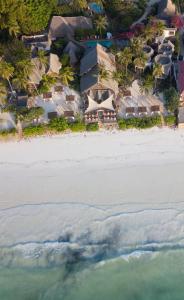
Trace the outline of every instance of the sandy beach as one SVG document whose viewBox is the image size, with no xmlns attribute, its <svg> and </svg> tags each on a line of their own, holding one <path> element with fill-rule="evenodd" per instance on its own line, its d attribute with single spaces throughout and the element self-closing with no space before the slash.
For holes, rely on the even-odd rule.
<svg viewBox="0 0 184 300">
<path fill-rule="evenodd" d="M 72 134 L 61 136 L 38 138 L 28 141 L 0 143 L 0 247 L 22 247 L 28 251 L 39 245 L 43 247 L 62 247 L 65 243 L 81 247 L 85 245 L 96 245 L 103 242 L 117 249 L 121 253 L 128 249 L 143 250 L 155 247 L 183 245 L 184 227 L 184 203 L 183 199 L 184 185 L 183 173 L 184 167 L 184 130 L 154 129 L 142 131 L 110 132 L 104 132 L 81 134 Z"/>
</svg>

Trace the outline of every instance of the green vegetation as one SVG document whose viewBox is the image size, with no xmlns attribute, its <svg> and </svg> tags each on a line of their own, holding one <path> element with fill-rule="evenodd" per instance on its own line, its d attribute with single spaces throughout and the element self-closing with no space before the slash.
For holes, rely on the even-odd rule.
<svg viewBox="0 0 184 300">
<path fill-rule="evenodd" d="M 177 108 L 178 110 L 179 102 L 179 95 L 175 88 L 174 87 L 170 87 L 170 88 L 164 91 L 164 95 L 165 105 L 167 109 L 171 112 L 176 112 Z"/>
<path fill-rule="evenodd" d="M 84 122 L 80 120 L 77 120 L 76 122 L 69 124 L 69 127 L 72 132 L 81 132 L 86 130 L 86 126 Z"/>
<path fill-rule="evenodd" d="M 48 126 L 48 128 L 57 132 L 62 132 L 68 129 L 68 124 L 67 120 L 63 117 L 58 117 L 60 118 L 55 118 L 51 120 Z"/>
<path fill-rule="evenodd" d="M 98 123 L 90 123 L 86 125 L 86 130 L 89 131 L 98 131 L 99 130 L 99 126 Z"/>
<path fill-rule="evenodd" d="M 16 135 L 16 129 L 12 128 L 14 129 L 4 130 L 0 130 L 0 138 L 3 137 L 12 137 Z"/>
<path fill-rule="evenodd" d="M 12 85 L 18 89 L 27 89 L 27 84 L 29 75 L 33 68 L 33 66 L 31 62 L 31 53 L 29 49 L 25 47 L 23 43 L 17 39 L 13 39 L 10 43 L 10 41 L 5 44 L 0 44 L 0 52 L 2 53 L 3 57 L 0 62 L 0 77 L 4 80 L 6 80 L 12 93 L 13 89 Z"/>
<path fill-rule="evenodd" d="M 97 33 L 95 29 L 88 29 L 78 28 L 80 29 L 76 29 L 75 32 L 75 39 L 78 40 L 86 39 L 88 36 L 96 35 Z"/>
<path fill-rule="evenodd" d="M 176 116 L 174 115 L 167 115 L 169 116 L 164 116 L 164 120 L 166 125 L 168 126 L 172 126 L 176 125 Z"/>
<path fill-rule="evenodd" d="M 105 16 L 99 15 L 95 20 L 94 22 L 96 27 L 97 32 L 101 35 L 99 36 L 102 36 L 102 34 L 105 30 L 107 28 L 108 24 L 107 18 Z"/>
<path fill-rule="evenodd" d="M 15 108 L 15 111 L 16 119 L 21 121 L 23 122 L 30 123 L 34 121 L 38 121 L 38 120 L 44 113 L 44 109 L 41 107 L 33 107 L 29 109 L 25 107 L 21 107 L 19 108 Z"/>
<path fill-rule="evenodd" d="M 129 129 L 133 128 L 142 129 L 150 128 L 156 126 L 161 126 L 162 122 L 161 121 L 161 117 L 159 116 L 154 116 L 152 117 L 148 117 L 136 118 L 136 117 L 125 119 L 119 119 L 118 122 L 119 128 L 122 130 Z"/>
<path fill-rule="evenodd" d="M 48 75 L 44 75 L 43 74 L 42 79 L 37 90 L 39 94 L 45 93 L 49 92 L 49 91 L 52 86 L 52 85 L 56 83 L 56 78 L 52 76 Z"/>
<path fill-rule="evenodd" d="M 16 36 L 23 33 L 28 34 L 38 32 L 45 29 L 47 27 L 50 17 L 56 6 L 58 0 L 0 0 L 0 30 L 6 30 L 10 36 Z"/>
<path fill-rule="evenodd" d="M 40 124 L 40 125 L 33 126 L 33 125 L 27 127 L 23 129 L 23 136 L 26 137 L 32 137 L 40 135 L 44 135 L 46 133 L 47 129 L 48 128 L 44 125 Z"/>
<path fill-rule="evenodd" d="M 138 19 L 143 14 L 146 4 L 146 0 L 132 1 L 126 1 L 118 0 L 114 1 L 110 0 L 107 0 L 103 2 L 105 9 L 108 15 L 110 16 L 112 29 L 115 31 L 127 30 L 132 23 Z"/>
</svg>

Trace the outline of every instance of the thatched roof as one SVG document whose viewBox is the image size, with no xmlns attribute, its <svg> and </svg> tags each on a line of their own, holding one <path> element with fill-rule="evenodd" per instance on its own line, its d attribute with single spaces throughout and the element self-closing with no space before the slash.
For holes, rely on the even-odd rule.
<svg viewBox="0 0 184 300">
<path fill-rule="evenodd" d="M 60 64 L 59 58 L 56 54 L 50 53 L 49 58 L 49 67 L 47 73 L 48 74 L 59 74 L 59 70 L 61 69 L 61 62 Z"/>
<path fill-rule="evenodd" d="M 108 89 L 112 89 L 116 95 L 118 92 L 118 86 L 117 82 L 110 77 L 106 79 L 101 79 L 99 75 L 99 66 L 101 65 L 110 73 L 116 70 L 115 59 L 114 55 L 110 54 L 112 53 L 107 53 L 105 49 L 101 45 L 97 44 L 94 48 L 85 55 L 81 61 L 80 71 L 81 79 L 81 92 L 84 92 L 92 88 L 95 84 L 101 85 L 102 88 Z"/>
<path fill-rule="evenodd" d="M 51 39 L 53 40 L 57 38 L 64 37 L 70 38 L 73 37 L 76 29 L 92 29 L 93 27 L 91 19 L 83 16 L 70 17 L 54 16 L 53 16 L 50 24 L 49 33 Z"/>
<path fill-rule="evenodd" d="M 33 65 L 34 66 L 32 71 L 30 75 L 29 76 L 29 83 L 34 83 L 32 84 L 38 85 L 42 79 L 42 76 L 45 74 L 58 74 L 61 67 L 61 64 L 57 55 L 55 54 L 50 53 L 50 54 L 48 57 L 48 64 L 46 67 L 42 62 L 41 64 L 38 57 L 36 57 L 31 59 L 31 62 Z"/>
<path fill-rule="evenodd" d="M 40 64 L 40 62 L 38 58 L 39 57 L 36 57 L 31 59 L 31 62 L 33 65 L 34 66 L 32 71 L 30 75 L 29 76 L 29 83 L 32 83 L 38 85 L 42 79 L 42 76 L 45 74 L 46 70 L 45 66 L 42 64 Z"/>
<path fill-rule="evenodd" d="M 172 0 L 160 0 L 158 7 L 158 17 L 161 19 L 167 19 L 174 16 L 176 13 L 176 7 L 174 3 L 173 4 Z"/>
<path fill-rule="evenodd" d="M 70 58 L 70 63 L 71 65 L 75 65 L 78 61 L 78 54 L 80 53 L 81 49 L 81 47 L 80 47 L 74 43 L 75 42 L 70 41 L 65 48 L 63 52 L 68 54 Z"/>
</svg>

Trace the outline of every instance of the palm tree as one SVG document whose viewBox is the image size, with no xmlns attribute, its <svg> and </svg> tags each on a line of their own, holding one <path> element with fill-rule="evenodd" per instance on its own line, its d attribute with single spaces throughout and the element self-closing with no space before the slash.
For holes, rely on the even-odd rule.
<svg viewBox="0 0 184 300">
<path fill-rule="evenodd" d="M 105 30 L 108 25 L 107 18 L 105 16 L 99 15 L 98 17 L 94 22 L 96 26 L 97 31 L 100 33 L 100 37 L 102 35 L 102 31 Z"/>
<path fill-rule="evenodd" d="M 63 84 L 68 86 L 70 82 L 72 82 L 74 79 L 74 72 L 72 67 L 68 66 L 61 68 L 59 73 L 59 77 L 61 81 Z"/>
<path fill-rule="evenodd" d="M 98 74 L 100 78 L 100 80 L 107 80 L 109 77 L 109 73 L 107 69 L 106 70 L 103 64 L 100 64 L 99 66 L 99 70 Z"/>
<path fill-rule="evenodd" d="M 150 75 L 148 75 L 143 79 L 139 81 L 139 86 L 141 94 L 149 94 L 153 89 L 154 80 L 152 75 L 148 74 Z"/>
<path fill-rule="evenodd" d="M 149 24 L 148 24 L 144 31 L 144 37 L 146 42 L 151 41 L 152 41 L 152 40 L 154 37 L 154 30 L 153 26 L 152 26 Z"/>
<path fill-rule="evenodd" d="M 28 83 L 27 78 L 20 73 L 19 74 L 18 72 L 13 80 L 13 85 L 19 90 L 23 89 L 26 90 L 28 85 Z"/>
<path fill-rule="evenodd" d="M 156 35 L 161 36 L 162 36 L 163 32 L 165 28 L 165 26 L 163 22 L 158 20 L 159 21 L 156 21 L 153 25 L 154 30 L 156 34 Z"/>
<path fill-rule="evenodd" d="M 18 21 L 11 20 L 8 25 L 8 31 L 10 36 L 12 36 L 17 37 L 17 36 L 20 32 L 20 28 L 17 22 Z"/>
<path fill-rule="evenodd" d="M 139 37 L 134 37 L 131 43 L 131 48 L 134 56 L 139 55 L 141 53 L 142 53 L 143 44 L 144 44 L 143 38 Z"/>
<path fill-rule="evenodd" d="M 5 85 L 4 82 L 0 81 L 0 105 L 3 105 L 7 102 L 5 101 L 7 94 L 7 90 Z"/>
<path fill-rule="evenodd" d="M 29 76 L 33 70 L 34 66 L 32 62 L 30 61 L 32 60 L 26 59 L 24 60 L 20 60 L 22 61 L 17 62 L 16 66 L 17 68 L 17 73 L 22 73 L 22 77 L 23 76 L 28 79 Z"/>
<path fill-rule="evenodd" d="M 120 51 L 117 55 L 118 61 L 121 65 L 121 67 L 125 66 L 125 69 L 127 75 L 127 71 L 128 65 L 132 62 L 132 58 L 133 56 L 132 51 L 130 47 L 126 47 L 123 51 Z"/>
<path fill-rule="evenodd" d="M 157 80 L 160 78 L 162 78 L 163 74 L 162 66 L 160 64 L 156 64 L 155 62 L 153 69 L 153 75 L 155 78 L 155 90 L 157 86 Z"/>
<path fill-rule="evenodd" d="M 120 85 L 123 89 L 127 89 L 126 88 L 131 86 L 133 79 L 133 78 L 132 74 L 128 71 L 125 75 L 124 71 L 121 76 L 121 81 Z"/>
<path fill-rule="evenodd" d="M 121 72 L 118 70 L 114 71 L 111 73 L 111 78 L 114 80 L 120 85 L 122 80 L 122 72 Z"/>
<path fill-rule="evenodd" d="M 147 60 L 147 59 L 146 55 L 142 52 L 139 56 L 134 59 L 134 65 L 136 70 L 137 68 L 141 70 L 144 70 Z"/>
<path fill-rule="evenodd" d="M 37 53 L 40 66 L 39 66 L 41 70 L 43 64 L 44 67 L 46 67 L 48 63 L 48 59 L 46 55 L 45 57 L 45 51 L 43 50 L 38 50 L 38 53 Z"/>
<path fill-rule="evenodd" d="M 5 80 L 7 80 L 11 91 L 13 94 L 13 90 L 10 80 L 11 77 L 12 79 L 14 72 L 14 67 L 10 64 L 3 60 L 0 60 L 0 77 Z"/>
<path fill-rule="evenodd" d="M 88 6 L 88 4 L 86 0 L 74 0 L 71 2 L 72 8 L 72 9 L 78 12 L 79 11 L 81 11 L 87 8 Z"/>
<path fill-rule="evenodd" d="M 155 62 L 153 69 L 153 76 L 156 78 L 161 78 L 163 76 L 163 72 L 162 67 L 160 64 L 156 64 Z"/>
</svg>

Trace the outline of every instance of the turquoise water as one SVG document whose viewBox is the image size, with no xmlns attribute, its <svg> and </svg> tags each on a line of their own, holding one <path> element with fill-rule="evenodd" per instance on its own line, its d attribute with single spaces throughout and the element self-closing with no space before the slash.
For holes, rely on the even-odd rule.
<svg viewBox="0 0 184 300">
<path fill-rule="evenodd" d="M 92 11 L 98 14 L 104 13 L 103 12 L 103 11 L 102 7 L 98 4 L 94 2 L 93 3 L 89 3 L 89 7 L 90 7 Z"/>
<path fill-rule="evenodd" d="M 88 47 L 94 47 L 98 44 L 97 43 L 107 48 L 110 48 L 113 44 L 113 42 L 109 40 L 99 40 L 97 41 L 93 40 L 91 41 L 84 41 L 86 42 L 82 43 Z"/>
<path fill-rule="evenodd" d="M 0 268 L 0 299 L 3 300 L 102 300 L 161 300 L 184 300 L 184 250 L 176 250 L 158 253 L 148 254 L 144 254 L 139 257 L 132 257 L 127 260 L 120 258 L 107 261 L 104 263 L 99 263 L 87 265 L 83 263 L 79 263 L 75 265 L 68 265 L 60 267 L 48 268 Z"/>
</svg>

